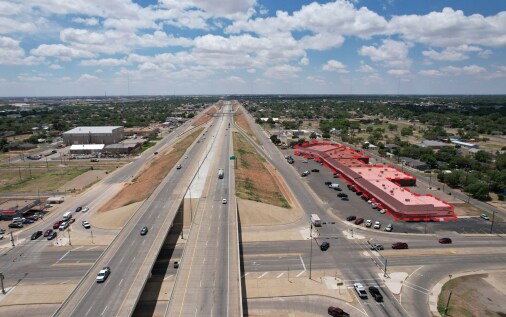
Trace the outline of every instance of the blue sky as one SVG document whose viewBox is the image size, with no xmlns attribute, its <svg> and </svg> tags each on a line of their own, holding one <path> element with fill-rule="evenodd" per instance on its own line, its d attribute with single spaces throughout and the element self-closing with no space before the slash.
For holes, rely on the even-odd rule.
<svg viewBox="0 0 506 317">
<path fill-rule="evenodd" d="M 506 2 L 499 0 L 476 1 L 472 0 L 336 0 L 332 1 L 274 0 L 4 0 L 0 2 L 0 96 L 39 96 L 177 94 L 487 94 L 506 94 Z"/>
</svg>

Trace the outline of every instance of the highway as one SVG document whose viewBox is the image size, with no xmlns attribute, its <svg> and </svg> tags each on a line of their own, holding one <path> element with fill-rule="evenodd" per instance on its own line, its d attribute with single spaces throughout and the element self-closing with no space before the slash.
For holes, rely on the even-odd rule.
<svg viewBox="0 0 506 317">
<path fill-rule="evenodd" d="M 239 316 L 241 312 L 239 263 L 235 196 L 233 167 L 229 158 L 233 155 L 232 142 L 232 136 L 228 127 L 232 124 L 231 115 L 221 115 L 218 122 L 214 121 L 217 129 L 214 142 L 211 146 L 216 148 L 211 153 L 215 156 L 206 158 L 212 160 L 203 195 L 198 203 L 198 207 L 194 215 L 189 237 L 186 244 L 183 258 L 176 279 L 166 316 Z M 218 179 L 218 171 L 221 167 L 225 172 L 223 179 Z M 231 113 L 231 108 L 228 103 L 223 108 L 223 113 Z M 227 203 L 222 203 L 223 199 L 227 199 Z"/>
</svg>

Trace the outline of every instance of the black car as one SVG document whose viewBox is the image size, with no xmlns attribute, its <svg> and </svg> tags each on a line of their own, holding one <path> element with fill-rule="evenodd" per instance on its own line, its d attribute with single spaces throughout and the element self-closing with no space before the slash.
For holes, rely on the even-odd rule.
<svg viewBox="0 0 506 317">
<path fill-rule="evenodd" d="M 320 172 L 319 169 L 312 169 L 311 172 Z"/>
<path fill-rule="evenodd" d="M 58 232 L 54 231 L 49 235 L 48 234 L 47 240 L 52 240 L 56 238 L 57 237 L 57 233 Z"/>
<path fill-rule="evenodd" d="M 43 233 L 42 231 L 37 231 L 33 233 L 31 237 L 31 240 L 35 240 L 39 238 Z"/>
<path fill-rule="evenodd" d="M 347 197 L 349 196 L 345 193 L 339 193 L 338 192 L 337 197 Z"/>
<path fill-rule="evenodd" d="M 451 244 L 452 242 L 453 241 L 449 238 L 441 238 L 438 240 L 440 244 Z"/>
<path fill-rule="evenodd" d="M 344 201 L 349 201 L 349 198 L 347 197 L 341 197 L 341 200 Z"/>
<path fill-rule="evenodd" d="M 80 206 L 76 208 L 75 212 L 80 212 L 82 209 L 82 207 Z"/>
<path fill-rule="evenodd" d="M 369 289 L 369 291 L 373 297 L 377 302 L 381 302 L 383 301 L 383 297 L 380 292 L 378 288 L 373 286 L 370 286 Z"/>
<path fill-rule="evenodd" d="M 148 233 L 148 229 L 145 225 L 144 228 L 143 226 L 140 232 L 140 235 L 144 236 L 145 235 Z"/>
<path fill-rule="evenodd" d="M 330 244 L 327 242 L 322 242 L 320 246 L 321 251 L 325 251 L 329 249 L 328 248 L 330 247 Z"/>
<path fill-rule="evenodd" d="M 327 185 L 327 186 L 332 184 L 332 182 L 331 181 L 327 181 L 326 180 L 325 185 Z"/>
<path fill-rule="evenodd" d="M 352 221 L 356 220 L 356 216 L 352 215 L 350 216 L 349 216 L 345 219 L 348 221 Z"/>
<path fill-rule="evenodd" d="M 328 309 L 328 314 L 333 317 L 349 317 L 350 315 L 342 310 L 341 308 L 337 307 L 330 306 Z"/>
<path fill-rule="evenodd" d="M 26 219 L 22 220 L 22 223 L 25 224 L 30 224 L 34 223 L 34 220 L 25 218 Z"/>
<path fill-rule="evenodd" d="M 392 249 L 408 249 L 408 244 L 404 242 L 397 242 L 393 244 L 392 245 Z"/>
<path fill-rule="evenodd" d="M 23 228 L 23 224 L 20 222 L 14 222 L 12 223 L 11 223 L 7 226 L 10 228 Z"/>
<path fill-rule="evenodd" d="M 179 262 L 178 261 L 174 261 L 173 267 L 177 269 L 179 266 Z"/>
</svg>

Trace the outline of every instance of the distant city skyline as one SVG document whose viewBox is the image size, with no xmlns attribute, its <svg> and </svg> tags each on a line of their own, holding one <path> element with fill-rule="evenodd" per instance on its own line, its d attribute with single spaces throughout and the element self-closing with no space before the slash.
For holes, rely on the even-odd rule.
<svg viewBox="0 0 506 317">
<path fill-rule="evenodd" d="M 478 1 L 402 0 L 337 0 L 333 1 L 219 0 L 5 0 L 0 2 L 0 97 L 62 96 L 207 95 L 247 94 L 342 94 L 433 95 L 506 94 L 506 5 L 503 0 Z"/>
</svg>

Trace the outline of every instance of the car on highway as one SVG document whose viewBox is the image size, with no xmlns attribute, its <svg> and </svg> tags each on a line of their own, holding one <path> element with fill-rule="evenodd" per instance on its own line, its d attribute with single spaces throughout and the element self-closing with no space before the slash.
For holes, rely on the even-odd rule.
<svg viewBox="0 0 506 317">
<path fill-rule="evenodd" d="M 385 228 L 384 230 L 387 232 L 391 232 L 393 230 L 393 226 L 392 224 L 388 224 Z"/>
<path fill-rule="evenodd" d="M 31 240 L 35 240 L 39 238 L 42 234 L 43 236 L 43 232 L 41 231 L 37 231 L 33 233 L 31 237 Z"/>
<path fill-rule="evenodd" d="M 182 167 L 182 165 L 180 164 L 176 166 L 177 169 L 181 169 Z"/>
<path fill-rule="evenodd" d="M 383 250 L 384 250 L 384 248 L 382 244 L 380 244 L 374 243 L 376 244 L 371 244 L 371 245 L 370 249 L 374 251 Z"/>
<path fill-rule="evenodd" d="M 349 216 L 345 219 L 348 221 L 352 221 L 356 220 L 356 216 L 352 215 Z"/>
<path fill-rule="evenodd" d="M 174 261 L 173 267 L 177 269 L 178 267 L 179 269 L 179 261 Z"/>
<path fill-rule="evenodd" d="M 444 237 L 446 238 L 441 238 L 437 241 L 441 244 L 451 244 L 452 242 L 451 238 L 450 238 Z"/>
<path fill-rule="evenodd" d="M 84 220 L 82 222 L 82 226 L 86 229 L 90 229 L 91 227 L 91 226 L 88 221 Z"/>
<path fill-rule="evenodd" d="M 397 242 L 392 244 L 392 249 L 408 249 L 408 244 L 404 242 Z"/>
<path fill-rule="evenodd" d="M 328 242 L 322 242 L 320 245 L 320 247 L 321 251 L 325 251 L 329 249 L 330 245 Z"/>
<path fill-rule="evenodd" d="M 78 212 L 82 211 L 83 208 L 80 206 L 78 206 L 75 211 L 76 212 Z"/>
<path fill-rule="evenodd" d="M 373 227 L 375 228 L 373 229 L 380 229 L 381 228 L 381 224 L 380 221 L 377 221 L 375 222 Z"/>
<path fill-rule="evenodd" d="M 482 213 L 480 216 L 480 218 L 481 218 L 485 220 L 490 220 L 489 216 L 485 215 L 487 214 Z"/>
<path fill-rule="evenodd" d="M 63 221 L 59 220 L 60 221 L 56 221 L 53 225 L 53 229 L 58 229 L 61 224 Z"/>
<path fill-rule="evenodd" d="M 222 200 L 222 204 L 227 204 L 227 199 L 223 198 Z"/>
<path fill-rule="evenodd" d="M 328 309 L 328 314 L 333 317 L 349 317 L 350 315 L 342 310 L 342 309 L 338 307 L 330 306 Z"/>
<path fill-rule="evenodd" d="M 365 299 L 368 297 L 365 289 L 361 283 L 354 283 L 353 286 L 359 297 Z"/>
<path fill-rule="evenodd" d="M 49 235 L 47 236 L 47 240 L 52 240 L 56 238 L 57 237 L 57 233 L 58 232 L 54 231 Z"/>
<path fill-rule="evenodd" d="M 97 283 L 101 283 L 105 281 L 107 279 L 111 272 L 110 267 L 103 267 L 103 269 L 99 271 L 99 272 L 96 278 Z"/>
<path fill-rule="evenodd" d="M 365 226 L 367 227 L 371 227 L 372 225 L 372 221 L 370 220 L 366 220 Z"/>
<path fill-rule="evenodd" d="M 374 286 L 369 286 L 369 291 L 372 296 L 376 301 L 377 302 L 381 302 L 383 301 L 383 297 L 380 292 L 378 288 Z"/>
<path fill-rule="evenodd" d="M 89 207 L 86 207 L 86 206 L 82 208 L 82 211 L 83 213 L 89 211 Z"/>
<path fill-rule="evenodd" d="M 43 235 L 43 237 L 48 237 L 51 233 L 52 235 L 53 230 L 54 229 L 49 229 L 45 231 Z"/>
<path fill-rule="evenodd" d="M 7 226 L 10 228 L 23 228 L 23 224 L 20 222 L 14 222 L 12 223 L 11 223 Z"/>
<path fill-rule="evenodd" d="M 100 161 L 96 158 L 93 158 L 89 161 L 94 162 L 98 162 Z"/>
<path fill-rule="evenodd" d="M 157 155 L 158 153 L 159 152 L 154 152 L 154 155 Z"/>
<path fill-rule="evenodd" d="M 143 236 L 147 234 L 148 233 L 148 229 L 147 226 L 145 226 L 141 228 L 140 235 Z"/>
<path fill-rule="evenodd" d="M 364 218 L 358 218 L 355 220 L 355 224 L 358 225 L 362 224 L 364 222 Z"/>
</svg>

